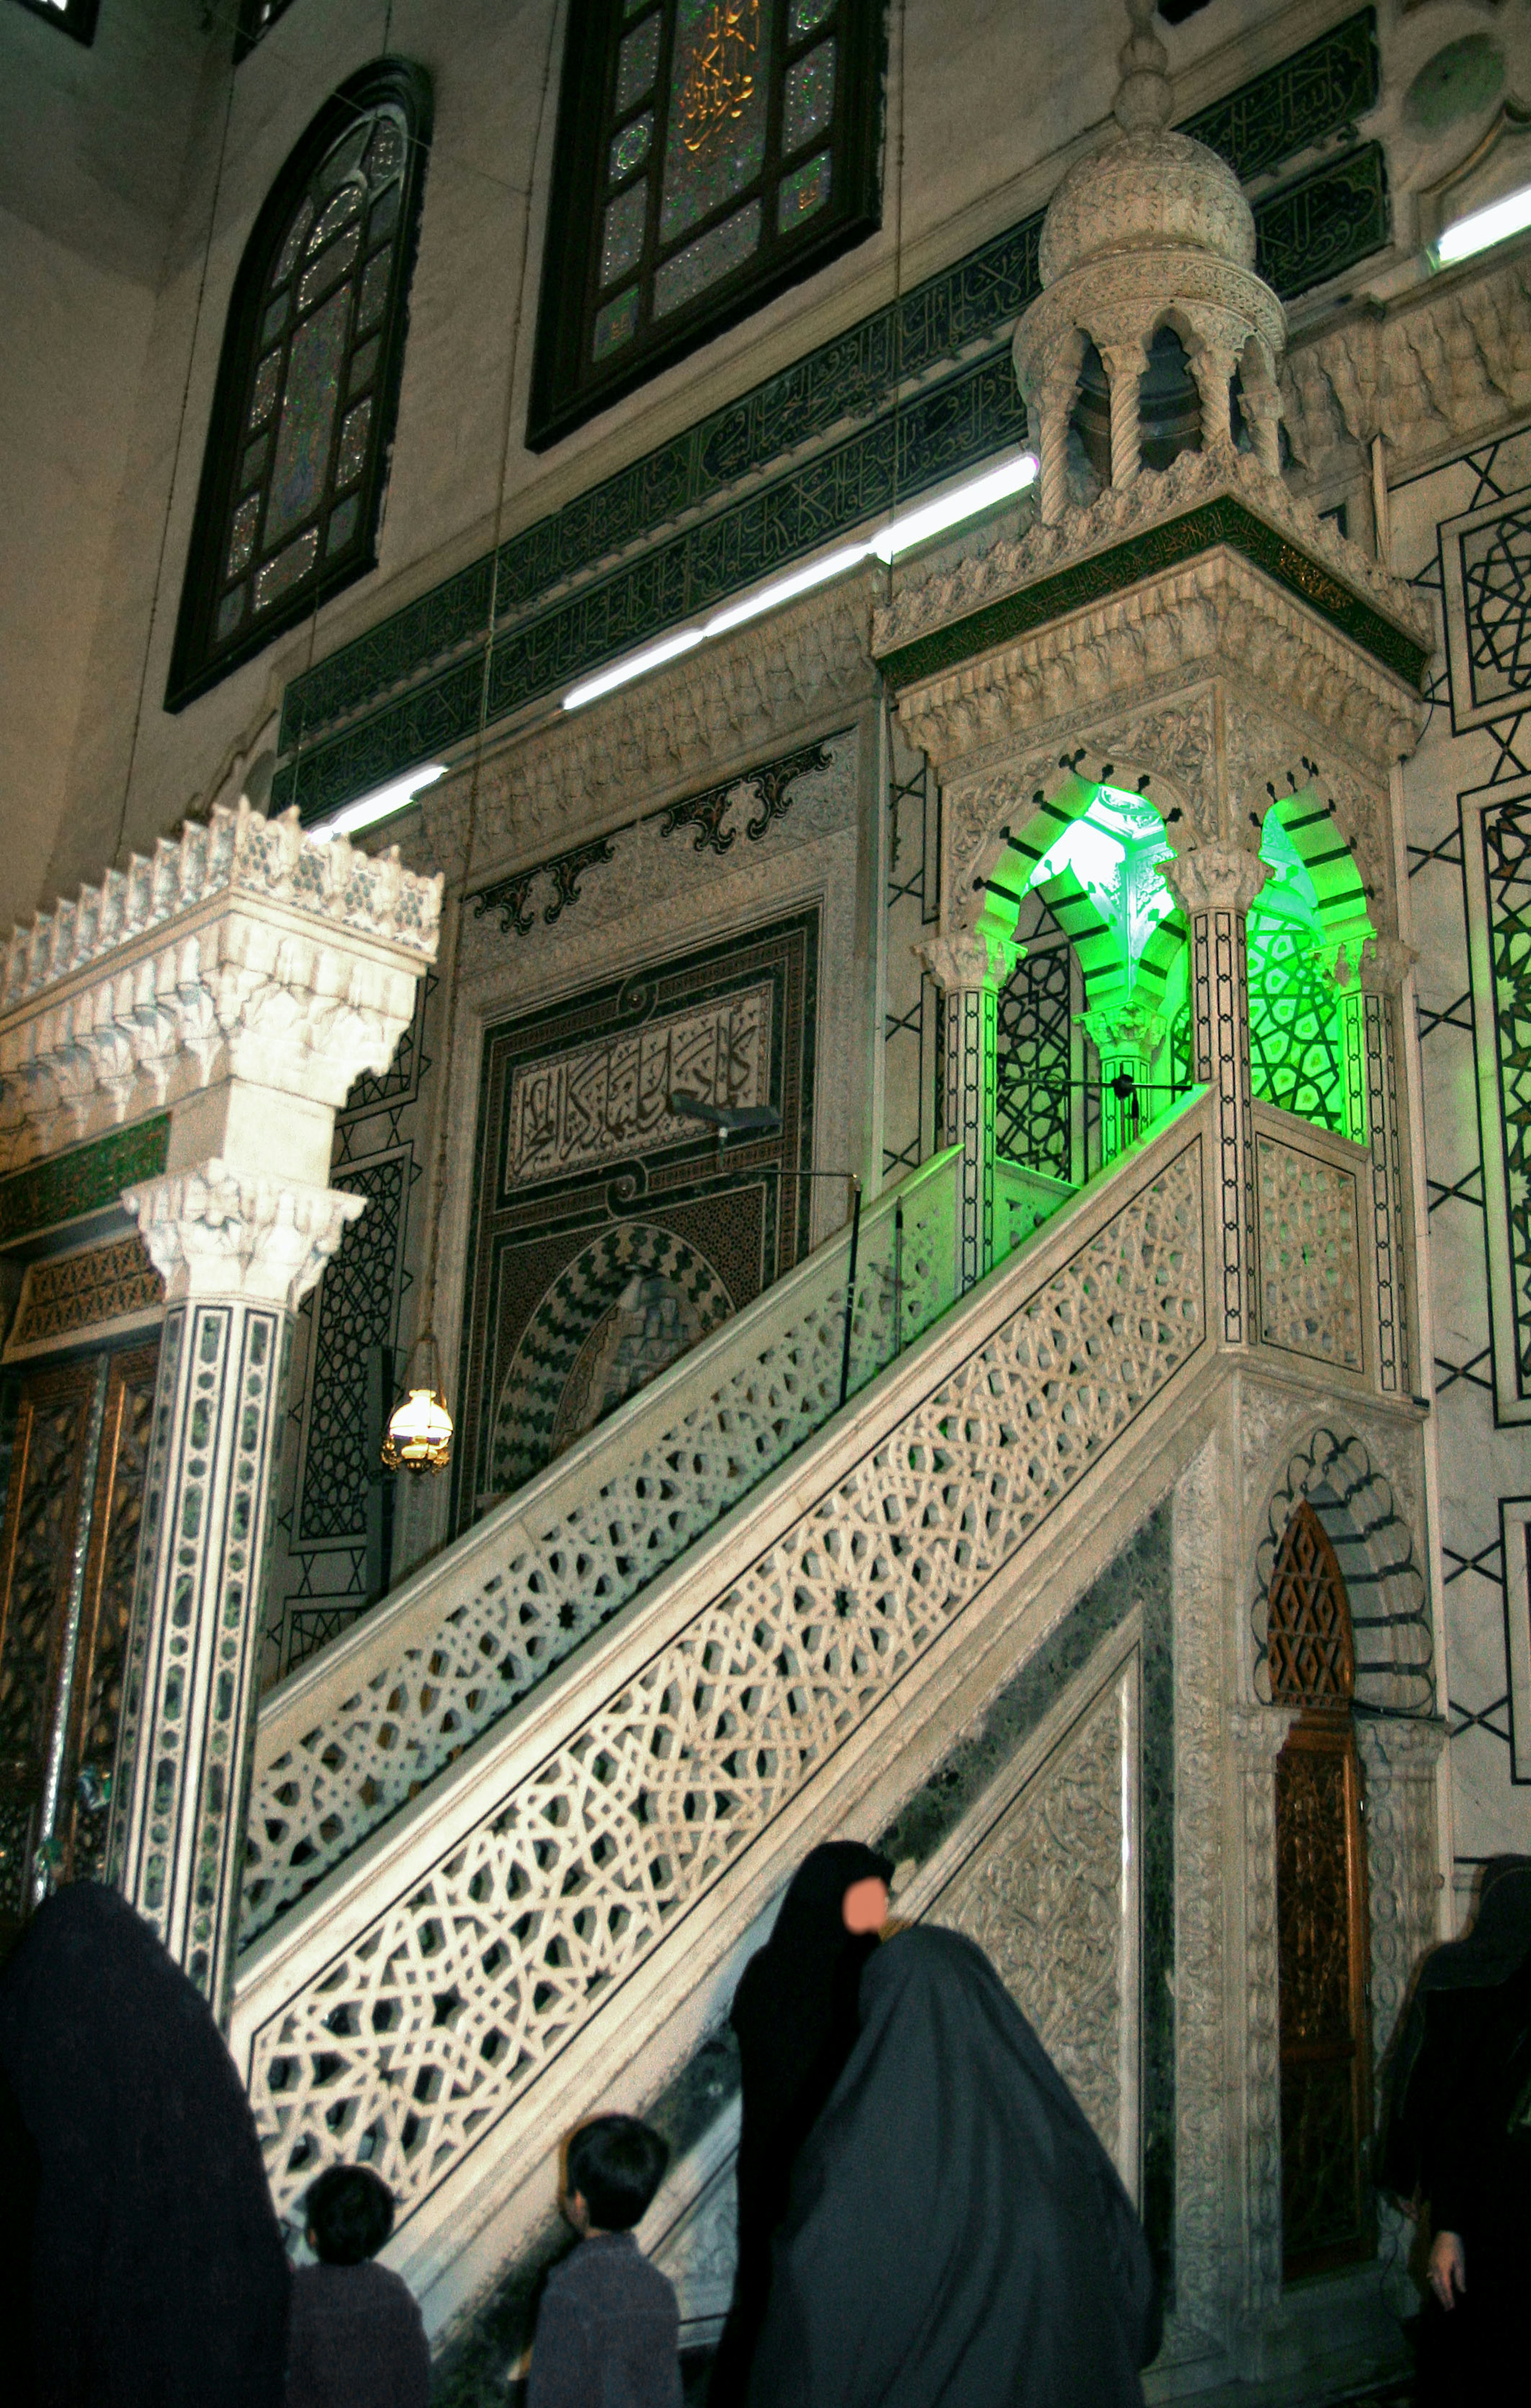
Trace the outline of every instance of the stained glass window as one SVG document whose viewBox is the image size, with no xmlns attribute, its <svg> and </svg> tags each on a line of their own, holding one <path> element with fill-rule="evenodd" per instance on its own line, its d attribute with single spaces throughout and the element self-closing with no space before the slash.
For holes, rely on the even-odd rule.
<svg viewBox="0 0 1531 2408">
<path fill-rule="evenodd" d="M 375 562 L 377 524 L 402 363 L 406 303 L 430 116 L 429 82 L 421 70 L 392 61 L 362 72 L 333 96 L 294 151 L 257 222 L 235 282 L 165 706 L 177 710 Z"/>
<path fill-rule="evenodd" d="M 528 439 L 538 450 L 874 228 L 878 221 L 880 9 L 876 0 L 589 0 L 570 14 Z"/>
<path fill-rule="evenodd" d="M 98 16 L 99 0 L 21 0 L 21 4 L 32 13 L 38 15 L 87 46 L 93 43 Z"/>
</svg>

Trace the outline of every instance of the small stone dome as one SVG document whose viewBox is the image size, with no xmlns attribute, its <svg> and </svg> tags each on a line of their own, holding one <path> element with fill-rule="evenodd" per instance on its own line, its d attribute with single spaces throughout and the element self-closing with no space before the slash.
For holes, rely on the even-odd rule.
<svg viewBox="0 0 1531 2408">
<path fill-rule="evenodd" d="M 1256 252 L 1252 214 L 1233 170 L 1204 144 L 1162 127 L 1125 133 L 1102 152 L 1077 162 L 1065 177 L 1048 208 L 1040 237 L 1039 268 L 1044 288 L 1080 265 L 1121 252 L 1184 247 L 1200 250 L 1242 269 L 1252 269 Z"/>
</svg>

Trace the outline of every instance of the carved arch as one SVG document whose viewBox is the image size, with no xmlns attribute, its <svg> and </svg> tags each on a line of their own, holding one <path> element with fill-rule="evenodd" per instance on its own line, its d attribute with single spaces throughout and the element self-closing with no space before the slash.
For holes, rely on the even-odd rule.
<svg viewBox="0 0 1531 2408">
<path fill-rule="evenodd" d="M 1433 1638 L 1424 1574 L 1416 1556 L 1413 1535 L 1390 1485 L 1359 1436 L 1319 1424 L 1285 1454 L 1268 1486 L 1261 1536 L 1256 1548 L 1251 1619 L 1253 1692 L 1263 1703 L 1273 1702 L 1270 1671 L 1270 1598 L 1283 1543 L 1296 1509 L 1308 1503 L 1335 1556 L 1349 1600 L 1353 1653 L 1353 1699 L 1357 1714 L 1427 1718 L 1434 1714 Z"/>
<path fill-rule="evenodd" d="M 1374 899 L 1341 826 L 1333 802 L 1323 800 L 1311 785 L 1302 790 L 1275 797 L 1261 817 L 1261 825 L 1274 813 L 1313 882 L 1320 922 L 1325 939 L 1336 939 L 1370 917 L 1369 907 Z"/>
</svg>

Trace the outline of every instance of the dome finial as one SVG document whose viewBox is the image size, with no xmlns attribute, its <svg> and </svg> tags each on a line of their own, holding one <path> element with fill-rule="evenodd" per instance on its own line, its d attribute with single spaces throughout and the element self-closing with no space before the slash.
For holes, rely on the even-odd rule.
<svg viewBox="0 0 1531 2408">
<path fill-rule="evenodd" d="M 1122 78 L 1113 106 L 1116 121 L 1125 134 L 1160 129 L 1168 124 L 1173 104 L 1172 89 L 1166 74 L 1167 53 L 1152 27 L 1156 0 L 1125 0 L 1130 31 L 1119 55 Z"/>
</svg>

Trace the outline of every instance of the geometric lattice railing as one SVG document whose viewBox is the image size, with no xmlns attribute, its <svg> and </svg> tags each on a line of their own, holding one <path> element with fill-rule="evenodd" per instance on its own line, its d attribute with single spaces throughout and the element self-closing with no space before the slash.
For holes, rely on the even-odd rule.
<svg viewBox="0 0 1531 2408">
<path fill-rule="evenodd" d="M 1284 1111 L 1257 1102 L 1253 1113 L 1257 1218 L 1258 1335 L 1262 1344 L 1360 1377 L 1368 1368 L 1367 1325 L 1372 1316 L 1373 1292 L 1369 1250 L 1364 1243 L 1363 1180 L 1369 1204 L 1370 1161 L 1365 1150 L 1340 1136 L 1308 1125 Z"/>
<path fill-rule="evenodd" d="M 629 1979 L 703 1896 L 752 1869 L 739 1857 L 852 1735 L 1209 1342 L 1203 1238 L 1204 1099 L 1197 1099 L 1004 1266 L 863 1398 L 854 1421 L 823 1434 L 752 1505 L 540 1693 L 527 1699 L 381 1839 L 251 1952 L 237 1982 L 231 2043 L 246 2077 L 279 2212 L 287 2215 L 322 2165 L 364 2154 L 394 2191 L 402 2228 L 451 2176 L 485 2179 L 472 2153 L 493 2132 L 496 2154 L 516 2145 L 538 2075 L 610 2005 L 626 2015 Z M 683 1933 L 665 1980 L 688 1979 Z"/>
<path fill-rule="evenodd" d="M 838 1409 L 850 1238 L 842 1231 L 722 1326 L 272 1694 L 258 1716 L 240 1932 L 243 1947 L 336 1865 L 822 1428 Z M 863 1213 L 850 1369 L 854 1394 L 934 1323 L 953 1300 L 956 1148 L 935 1158 Z"/>
</svg>

